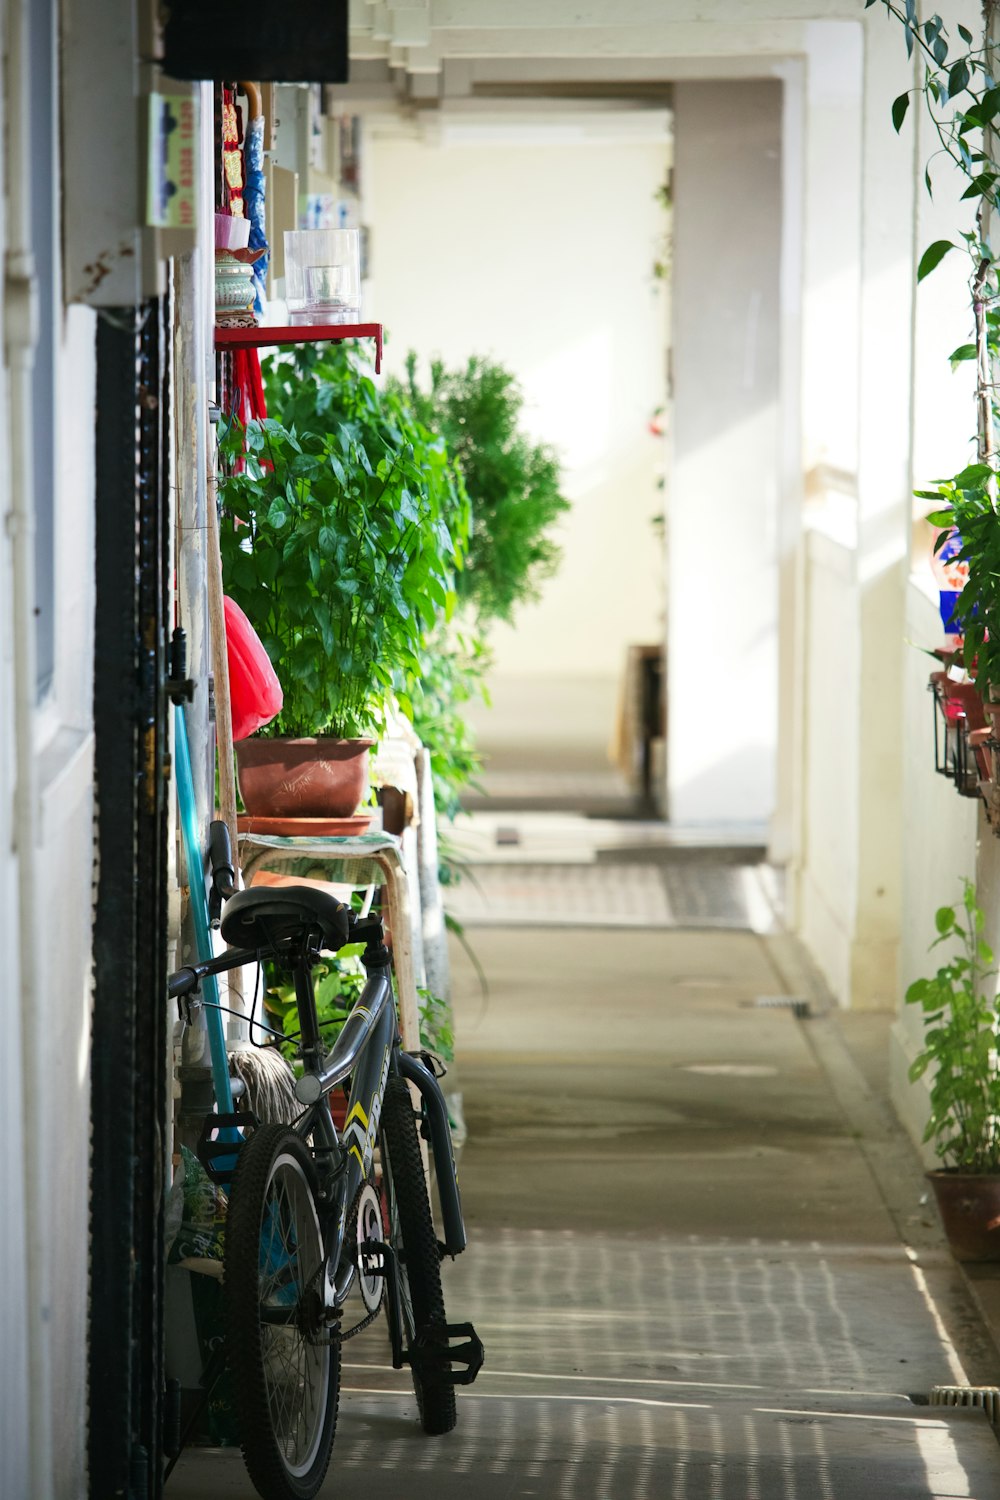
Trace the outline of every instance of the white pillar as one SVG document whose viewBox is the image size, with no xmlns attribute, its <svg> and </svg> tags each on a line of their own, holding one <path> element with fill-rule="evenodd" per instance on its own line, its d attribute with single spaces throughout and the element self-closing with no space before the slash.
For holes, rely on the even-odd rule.
<svg viewBox="0 0 1000 1500">
<path fill-rule="evenodd" d="M 674 90 L 673 461 L 667 496 L 668 601 L 668 815 L 675 824 L 755 824 L 766 830 L 775 805 L 778 610 L 777 553 L 779 474 L 779 275 L 781 244 L 781 86 L 776 80 L 679 83 Z"/>
</svg>

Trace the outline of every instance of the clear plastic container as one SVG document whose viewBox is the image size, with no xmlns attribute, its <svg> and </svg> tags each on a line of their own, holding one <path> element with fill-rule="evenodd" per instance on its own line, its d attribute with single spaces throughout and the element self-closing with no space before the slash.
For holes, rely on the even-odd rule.
<svg viewBox="0 0 1000 1500">
<path fill-rule="evenodd" d="M 288 230 L 284 234 L 285 272 L 285 300 L 290 314 L 304 314 L 314 319 L 334 321 L 350 321 L 359 317 L 361 306 L 360 250 L 358 229 Z"/>
</svg>

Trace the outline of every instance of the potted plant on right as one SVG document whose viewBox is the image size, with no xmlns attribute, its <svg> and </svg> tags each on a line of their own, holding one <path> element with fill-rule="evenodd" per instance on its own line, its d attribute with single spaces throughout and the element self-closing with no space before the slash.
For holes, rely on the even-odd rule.
<svg viewBox="0 0 1000 1500">
<path fill-rule="evenodd" d="M 934 544 L 935 557 L 945 557 L 953 586 L 965 581 L 954 601 L 946 627 L 952 636 L 961 636 L 963 659 L 968 668 L 970 690 L 977 694 L 992 725 L 989 733 L 969 722 L 981 776 L 979 785 L 994 832 L 1000 834 L 1000 787 L 997 783 L 998 754 L 994 748 L 1000 734 L 1000 540 L 995 501 L 996 474 L 992 463 L 978 462 L 968 465 L 952 478 L 940 480 L 934 489 L 914 491 L 918 498 L 933 501 L 937 507 L 926 518 L 938 531 Z"/>
<path fill-rule="evenodd" d="M 913 1083 L 931 1069 L 930 1113 L 923 1139 L 932 1142 L 943 1167 L 928 1173 L 952 1253 L 962 1261 L 1000 1260 L 1000 1069 L 997 1062 L 997 1032 L 1000 1021 L 993 952 L 982 936 L 984 920 L 972 882 L 965 881 L 961 904 L 940 907 L 934 916 L 938 935 L 931 948 L 953 943 L 953 954 L 931 977 L 918 979 L 906 990 L 906 1002 L 922 1006 L 925 1045 L 908 1070 Z"/>
<path fill-rule="evenodd" d="M 429 633 L 454 604 L 454 572 L 461 565 L 469 521 L 466 495 L 441 443 L 414 423 L 408 431 L 383 419 L 375 386 L 354 370 L 351 387 L 334 413 L 320 386 L 311 406 L 312 419 L 292 428 L 270 419 L 232 430 L 222 448 L 230 470 L 219 483 L 223 509 L 220 532 L 225 588 L 255 627 L 284 690 L 283 710 L 265 729 L 236 745 L 241 795 L 248 812 L 259 816 L 339 819 L 353 814 L 364 789 L 368 748 L 379 733 L 392 695 L 407 707 L 409 684 L 422 673 L 421 652 Z"/>
</svg>

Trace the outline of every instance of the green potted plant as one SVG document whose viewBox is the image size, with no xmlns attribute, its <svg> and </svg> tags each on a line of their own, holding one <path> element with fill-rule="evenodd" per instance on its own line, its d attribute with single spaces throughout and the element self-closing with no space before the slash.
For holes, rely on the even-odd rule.
<svg viewBox="0 0 1000 1500">
<path fill-rule="evenodd" d="M 496 620 L 511 624 L 518 605 L 538 599 L 543 582 L 556 571 L 561 553 L 552 531 L 570 506 L 561 493 L 559 463 L 552 447 L 534 440 L 523 426 L 523 396 L 513 373 L 493 359 L 473 355 L 462 365 L 448 370 L 440 359 L 431 361 L 427 385 L 418 381 L 416 354 L 407 356 L 405 380 L 389 380 L 389 397 L 403 402 L 424 425 L 442 436 L 460 468 L 472 507 L 472 527 L 465 564 L 456 581 L 462 627 L 439 630 L 413 700 L 414 727 L 431 754 L 438 809 L 454 818 L 462 789 L 474 782 L 481 765 L 464 718 L 463 705 L 476 697 L 489 702 L 485 681 L 490 662 L 488 634 Z"/>
<path fill-rule="evenodd" d="M 972 882 L 965 881 L 961 904 L 940 907 L 934 916 L 938 935 L 931 947 L 953 944 L 952 956 L 931 977 L 918 979 L 906 990 L 906 1003 L 922 1006 L 925 1044 L 908 1071 L 912 1083 L 933 1068 L 930 1090 L 930 1113 L 923 1141 L 932 1142 L 943 1167 L 928 1174 L 952 1251 L 959 1260 L 1000 1260 L 1000 1070 L 997 1059 L 997 1031 L 1000 1020 L 993 952 L 982 936 L 984 920 Z"/>
<path fill-rule="evenodd" d="M 406 361 L 406 382 L 390 382 L 390 390 L 405 401 L 424 425 L 441 434 L 462 471 L 474 512 L 467 562 L 458 581 L 458 593 L 483 627 L 497 619 L 509 623 L 518 604 L 538 599 L 542 582 L 554 573 L 562 556 L 552 530 L 570 507 L 560 490 L 560 466 L 554 449 L 529 437 L 522 425 L 524 398 L 514 374 L 495 360 L 474 355 L 461 367 L 448 370 L 440 360 L 431 361 L 429 386 L 424 390 L 417 380 L 417 356 L 411 351 Z"/>
<path fill-rule="evenodd" d="M 346 817 L 355 810 L 364 786 L 366 752 L 384 724 L 386 706 L 394 694 L 406 708 L 411 684 L 422 672 L 421 651 L 431 631 L 455 608 L 455 572 L 462 564 L 469 523 L 468 497 L 442 443 L 398 407 L 387 410 L 372 382 L 353 364 L 316 358 L 314 350 L 304 350 L 284 380 L 294 392 L 283 421 L 269 419 L 232 431 L 223 442 L 221 545 L 226 590 L 247 614 L 271 659 L 285 695 L 281 713 L 269 726 L 237 745 L 241 794 L 249 813 L 286 817 Z M 351 768 L 346 791 L 334 790 L 342 767 Z"/>
</svg>

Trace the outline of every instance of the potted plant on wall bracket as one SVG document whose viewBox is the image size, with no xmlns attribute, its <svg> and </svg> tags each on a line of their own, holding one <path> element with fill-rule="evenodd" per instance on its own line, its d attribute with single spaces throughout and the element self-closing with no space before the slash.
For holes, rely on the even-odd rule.
<svg viewBox="0 0 1000 1500">
<path fill-rule="evenodd" d="M 914 491 L 918 498 L 933 500 L 939 508 L 927 515 L 928 522 L 941 529 L 934 543 L 937 555 L 953 543 L 956 531 L 962 543 L 954 559 L 968 567 L 967 580 L 954 605 L 954 622 L 963 638 L 965 662 L 975 664 L 976 684 L 985 699 L 991 688 L 1000 694 L 1000 529 L 995 498 L 996 475 L 991 464 L 981 462 L 968 465 L 952 478 L 940 481 L 934 490 Z"/>
<path fill-rule="evenodd" d="M 991 730 L 987 727 L 983 704 L 974 682 L 967 680 L 963 671 L 951 664 L 930 674 L 929 685 L 934 700 L 934 728 L 935 770 L 952 781 L 957 791 L 965 797 L 980 797 L 982 780 L 990 774 L 987 746 Z"/>
<path fill-rule="evenodd" d="M 952 956 L 930 977 L 916 980 L 906 991 L 906 1002 L 923 1008 L 924 1046 L 908 1070 L 913 1083 L 933 1068 L 930 1092 L 930 1114 L 923 1139 L 932 1143 L 943 1167 L 927 1174 L 934 1190 L 947 1237 L 955 1258 L 965 1261 L 1000 1260 L 1000 1070 L 997 1063 L 997 1029 L 1000 1022 L 993 952 L 982 938 L 984 922 L 973 885 L 966 880 L 961 903 L 940 908 L 934 916 L 938 935 L 931 947 L 953 944 Z"/>
<path fill-rule="evenodd" d="M 972 463 L 950 479 L 939 481 L 935 489 L 915 492 L 919 498 L 933 500 L 939 508 L 927 516 L 931 525 L 941 528 L 935 542 L 936 555 L 949 547 L 954 553 L 953 561 L 967 569 L 967 580 L 954 605 L 953 626 L 962 638 L 962 660 L 966 665 L 966 681 L 950 690 L 954 694 L 963 693 L 968 706 L 977 700 L 967 719 L 971 745 L 980 769 L 979 787 L 995 832 L 1000 832 L 1000 788 L 997 784 L 997 748 L 1000 729 L 1000 532 L 996 496 L 997 479 L 992 463 Z M 960 540 L 960 548 L 954 552 L 956 538 Z M 984 728 L 989 718 L 993 729 Z"/>
<path fill-rule="evenodd" d="M 244 456 L 244 471 L 228 473 L 219 484 L 223 510 L 220 532 L 225 586 L 256 628 L 284 690 L 283 710 L 269 726 L 237 746 L 241 796 L 249 813 L 263 816 L 338 819 L 353 815 L 364 790 L 368 749 L 383 727 L 387 703 L 394 694 L 405 704 L 408 684 L 421 673 L 420 651 L 428 633 L 454 605 L 453 579 L 467 530 L 467 503 L 440 444 L 418 455 L 408 433 L 385 431 L 375 419 L 378 397 L 361 390 L 358 411 L 322 430 L 295 430 L 270 419 L 231 430 L 221 445 L 224 463 Z"/>
</svg>

